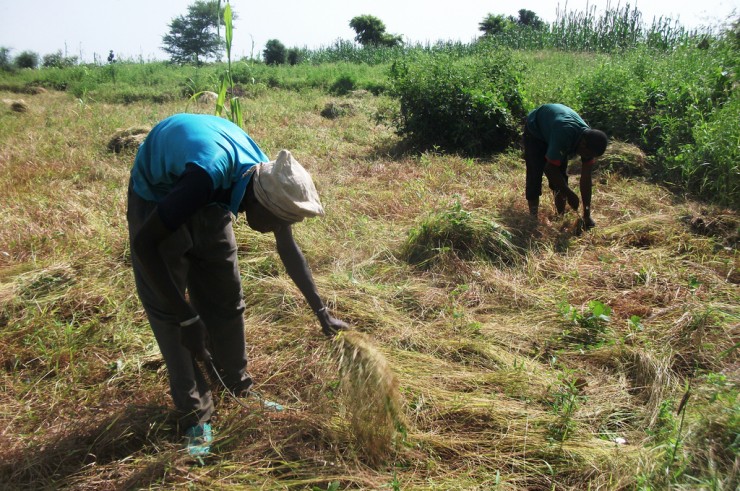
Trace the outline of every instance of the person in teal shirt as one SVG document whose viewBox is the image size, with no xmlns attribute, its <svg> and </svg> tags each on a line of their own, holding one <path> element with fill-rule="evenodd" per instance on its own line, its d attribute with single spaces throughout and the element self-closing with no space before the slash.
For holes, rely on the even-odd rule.
<svg viewBox="0 0 740 491">
<path fill-rule="evenodd" d="M 324 211 L 310 175 L 287 150 L 282 150 L 274 161 L 270 160 L 246 132 L 226 119 L 203 114 L 178 114 L 162 120 L 152 129 L 138 149 L 129 183 L 127 216 L 133 269 L 137 291 L 167 367 L 172 399 L 181 415 L 179 425 L 188 439 L 188 451 L 196 457 L 210 452 L 211 431 L 210 420 L 214 407 L 208 382 L 196 361 L 206 361 L 206 369 L 215 369 L 231 392 L 242 396 L 248 394 L 253 382 L 247 371 L 243 291 L 237 261 L 237 247 L 231 221 L 239 212 L 245 213 L 250 229 L 274 235 L 279 256 L 288 273 L 316 315 L 325 335 L 330 336 L 350 326 L 330 314 L 318 293 L 304 256 L 292 236 L 291 226 L 305 218 L 324 215 Z"/>
<path fill-rule="evenodd" d="M 556 209 L 559 214 L 565 213 L 566 202 L 576 211 L 579 207 L 580 201 L 583 200 L 583 219 L 585 228 L 591 228 L 596 225 L 591 216 L 592 172 L 596 157 L 603 155 L 606 149 L 608 140 L 604 132 L 590 128 L 574 110 L 562 104 L 545 104 L 535 109 L 528 114 L 523 134 L 524 154 L 526 169 L 525 195 L 528 202 L 530 214 L 537 217 L 540 197 L 542 193 L 542 181 L 543 175 L 547 176 L 550 187 L 553 191 Z M 567 160 L 576 154 L 580 156 L 582 163 L 580 182 L 581 199 L 568 187 Z"/>
</svg>

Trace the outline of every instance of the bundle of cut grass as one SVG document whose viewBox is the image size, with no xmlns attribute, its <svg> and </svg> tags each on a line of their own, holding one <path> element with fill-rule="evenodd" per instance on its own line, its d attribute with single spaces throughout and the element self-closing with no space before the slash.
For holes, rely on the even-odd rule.
<svg viewBox="0 0 740 491">
<path fill-rule="evenodd" d="M 6 99 L 2 99 L 3 104 L 7 106 L 10 109 L 15 112 L 27 112 L 29 109 L 29 105 L 22 99 L 14 100 Z"/>
<path fill-rule="evenodd" d="M 118 130 L 117 130 L 111 138 L 107 146 L 110 151 L 117 153 L 127 150 L 137 150 L 139 145 L 142 143 L 151 129 L 150 127 L 142 126 L 137 126 Z"/>
<path fill-rule="evenodd" d="M 475 212 L 470 212 L 463 209 L 462 204 L 458 201 L 449 210 L 433 214 L 424 219 L 419 226 L 411 230 L 401 253 L 402 257 L 412 264 L 427 266 L 448 254 L 452 254 L 463 260 L 480 259 L 490 261 L 498 265 L 509 265 L 515 262 L 520 255 L 519 249 L 512 241 L 512 234 L 496 222 Z"/>
<path fill-rule="evenodd" d="M 340 387 L 346 406 L 352 431 L 356 440 L 358 452 L 363 455 L 370 464 L 382 463 L 391 453 L 398 433 L 404 426 L 402 417 L 400 396 L 398 390 L 398 382 L 384 356 L 373 344 L 367 336 L 356 331 L 345 331 L 339 333 L 333 340 L 332 347 L 339 366 L 341 381 Z"/>
</svg>

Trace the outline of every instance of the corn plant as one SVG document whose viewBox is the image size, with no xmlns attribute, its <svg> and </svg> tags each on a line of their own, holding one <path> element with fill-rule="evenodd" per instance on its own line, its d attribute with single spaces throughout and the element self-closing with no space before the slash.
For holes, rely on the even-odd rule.
<svg viewBox="0 0 740 491">
<path fill-rule="evenodd" d="M 242 128 L 243 124 L 242 112 L 240 102 L 238 97 L 232 97 L 229 102 L 230 111 L 225 108 L 226 98 L 228 88 L 232 89 L 233 95 L 234 83 L 232 73 L 232 63 L 231 54 L 233 38 L 233 17 L 230 5 L 227 0 L 224 12 L 225 34 L 225 40 L 227 59 L 227 71 L 222 75 L 216 105 L 216 114 L 221 116 L 224 111 L 229 115 L 229 119 Z M 219 11 L 220 9 L 220 1 L 219 3 Z"/>
</svg>

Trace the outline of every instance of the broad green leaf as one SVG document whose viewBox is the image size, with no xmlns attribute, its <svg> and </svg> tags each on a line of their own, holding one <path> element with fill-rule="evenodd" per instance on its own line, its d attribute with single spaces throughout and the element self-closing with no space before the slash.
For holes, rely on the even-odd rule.
<svg viewBox="0 0 740 491">
<path fill-rule="evenodd" d="M 232 17 L 232 13 L 229 2 L 225 7 L 224 17 L 225 25 L 225 31 L 226 43 L 227 55 L 230 57 L 233 35 Z"/>
<path fill-rule="evenodd" d="M 220 88 L 216 104 L 216 115 L 221 116 L 224 110 L 226 95 L 228 86 L 227 83 L 227 77 L 225 73 L 221 78 Z"/>
<path fill-rule="evenodd" d="M 232 122 L 236 124 L 243 129 L 243 121 L 241 108 L 239 98 L 232 98 L 230 102 L 231 106 L 231 118 Z"/>
</svg>

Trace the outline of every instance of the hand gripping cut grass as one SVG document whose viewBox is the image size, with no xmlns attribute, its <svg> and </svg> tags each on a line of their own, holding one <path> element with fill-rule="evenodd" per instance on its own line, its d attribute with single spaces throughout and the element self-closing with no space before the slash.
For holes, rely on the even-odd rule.
<svg viewBox="0 0 740 491">
<path fill-rule="evenodd" d="M 338 364 L 341 377 L 340 388 L 347 408 L 351 429 L 355 436 L 358 449 L 370 463 L 379 463 L 387 457 L 392 449 L 397 433 L 403 426 L 400 398 L 398 390 L 398 382 L 383 354 L 377 349 L 366 335 L 356 331 L 341 331 L 332 340 L 332 351 Z"/>
</svg>

